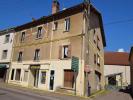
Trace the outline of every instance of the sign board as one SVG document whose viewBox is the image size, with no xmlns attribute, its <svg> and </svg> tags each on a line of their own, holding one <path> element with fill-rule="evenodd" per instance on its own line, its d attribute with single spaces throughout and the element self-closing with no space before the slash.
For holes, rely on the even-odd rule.
<svg viewBox="0 0 133 100">
<path fill-rule="evenodd" d="M 71 69 L 77 72 L 78 72 L 79 68 L 79 59 L 80 58 L 76 57 L 73 56 L 72 58 Z"/>
</svg>

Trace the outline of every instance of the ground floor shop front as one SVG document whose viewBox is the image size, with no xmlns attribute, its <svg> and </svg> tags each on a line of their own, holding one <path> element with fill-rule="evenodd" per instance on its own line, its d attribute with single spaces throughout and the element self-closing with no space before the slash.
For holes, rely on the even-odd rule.
<svg viewBox="0 0 133 100">
<path fill-rule="evenodd" d="M 90 93 L 90 92 L 96 90 L 100 90 L 99 85 L 101 82 L 101 75 L 95 71 L 88 73 L 87 83 L 86 81 L 85 83 L 85 78 L 84 65 L 83 61 L 79 63 L 79 71 L 75 74 L 71 68 L 71 61 L 67 60 L 65 61 L 54 61 L 43 63 L 32 63 L 28 62 L 24 63 L 12 63 L 10 70 L 9 78 L 8 82 L 14 84 L 20 85 L 23 86 L 33 88 L 44 90 L 52 91 L 56 91 L 60 89 L 64 89 L 68 92 L 70 92 L 74 93 L 75 91 L 75 86 L 76 88 L 76 94 L 84 96 L 86 91 Z M 87 88 L 85 88 L 85 85 L 87 85 Z M 76 81 L 75 83 L 75 79 L 76 77 Z M 76 82 L 76 86 L 75 84 Z"/>
<path fill-rule="evenodd" d="M 9 64 L 1 63 L 0 64 L 0 82 L 6 82 L 8 79 L 8 74 L 9 68 Z"/>
<path fill-rule="evenodd" d="M 71 61 L 67 61 L 69 60 L 65 61 L 53 61 L 45 63 L 35 63 L 29 64 L 31 63 L 12 63 L 10 71 L 9 80 L 8 82 L 11 83 L 27 87 L 42 89 L 42 90 L 55 91 L 59 89 L 64 88 L 69 91 L 74 92 L 75 83 L 74 78 L 74 73 L 72 69 L 71 71 Z M 76 75 L 76 90 L 77 94 L 82 95 L 84 94 L 84 76 L 83 71 L 84 73 L 84 69 L 85 68 L 81 67 L 78 69 L 80 70 Z M 79 65 L 81 66 L 81 62 Z"/>
</svg>

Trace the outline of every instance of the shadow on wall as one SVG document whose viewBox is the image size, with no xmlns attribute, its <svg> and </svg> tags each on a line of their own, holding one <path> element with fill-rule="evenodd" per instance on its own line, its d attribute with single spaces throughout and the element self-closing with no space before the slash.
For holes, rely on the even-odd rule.
<svg viewBox="0 0 133 100">
<path fill-rule="evenodd" d="M 131 85 L 128 86 L 124 88 L 126 89 L 120 89 L 119 92 L 121 92 L 129 94 L 131 94 L 129 95 L 133 98 L 132 92 Z"/>
</svg>

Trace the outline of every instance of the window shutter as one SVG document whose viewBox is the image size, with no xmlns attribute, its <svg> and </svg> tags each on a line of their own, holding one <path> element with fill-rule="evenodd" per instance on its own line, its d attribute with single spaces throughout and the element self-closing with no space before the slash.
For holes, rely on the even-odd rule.
<svg viewBox="0 0 133 100">
<path fill-rule="evenodd" d="M 71 45 L 68 45 L 68 57 L 71 58 Z"/>
<path fill-rule="evenodd" d="M 62 59 L 62 46 L 59 46 L 59 59 Z"/>
</svg>

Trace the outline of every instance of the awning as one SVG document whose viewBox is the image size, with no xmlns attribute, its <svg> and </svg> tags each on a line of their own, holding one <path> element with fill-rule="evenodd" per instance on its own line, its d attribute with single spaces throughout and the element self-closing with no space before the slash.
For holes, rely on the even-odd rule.
<svg viewBox="0 0 133 100">
<path fill-rule="evenodd" d="M 0 68 L 7 68 L 7 65 L 5 64 L 0 64 Z"/>
<path fill-rule="evenodd" d="M 40 66 L 38 65 L 33 65 L 29 68 L 32 69 L 40 69 Z"/>
</svg>

